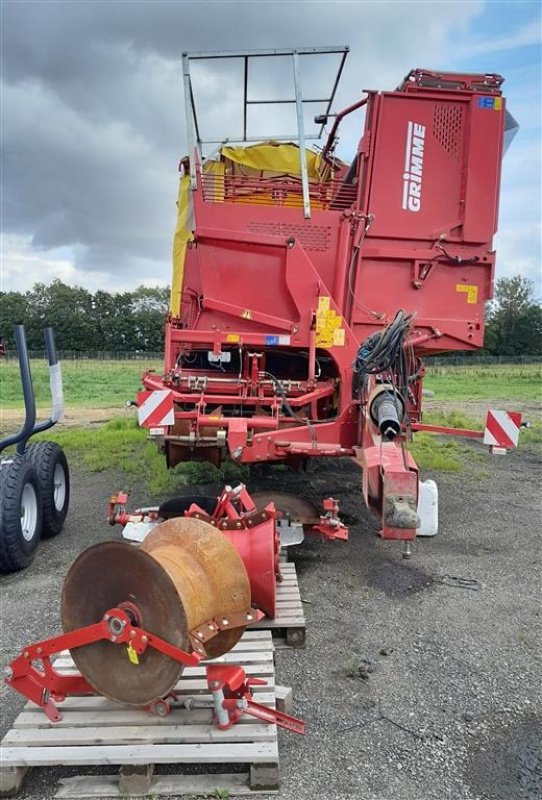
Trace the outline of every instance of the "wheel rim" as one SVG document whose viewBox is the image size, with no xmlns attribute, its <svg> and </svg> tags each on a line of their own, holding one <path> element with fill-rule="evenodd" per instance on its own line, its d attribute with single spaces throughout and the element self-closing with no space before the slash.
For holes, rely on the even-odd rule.
<svg viewBox="0 0 542 800">
<path fill-rule="evenodd" d="M 27 541 L 31 541 L 35 536 L 38 518 L 38 504 L 36 492 L 34 488 L 29 482 L 24 485 L 21 500 L 21 526 L 23 538 Z"/>
<path fill-rule="evenodd" d="M 62 511 L 63 509 L 66 497 L 66 475 L 64 469 L 61 464 L 56 464 L 53 479 L 54 488 L 53 493 L 53 497 L 55 508 L 58 512 Z"/>
</svg>

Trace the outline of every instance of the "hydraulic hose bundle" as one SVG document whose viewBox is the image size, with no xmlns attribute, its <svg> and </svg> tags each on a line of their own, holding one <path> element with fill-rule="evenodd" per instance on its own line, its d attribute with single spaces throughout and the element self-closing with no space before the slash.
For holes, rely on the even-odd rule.
<svg viewBox="0 0 542 800">
<path fill-rule="evenodd" d="M 407 315 L 400 309 L 394 319 L 384 330 L 373 333 L 359 347 L 353 366 L 354 371 L 353 386 L 353 398 L 358 399 L 366 397 L 369 386 L 370 376 L 378 376 L 377 380 L 381 385 L 381 389 L 372 395 L 369 410 L 371 419 L 386 439 L 392 440 L 400 433 L 401 423 L 407 407 L 408 387 L 413 377 L 414 359 L 405 353 L 408 343 L 407 336 L 414 314 Z"/>
</svg>

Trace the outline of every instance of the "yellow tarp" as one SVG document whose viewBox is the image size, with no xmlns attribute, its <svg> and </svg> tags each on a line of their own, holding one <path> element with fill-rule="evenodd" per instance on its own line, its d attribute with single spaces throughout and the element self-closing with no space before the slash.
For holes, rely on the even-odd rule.
<svg viewBox="0 0 542 800">
<path fill-rule="evenodd" d="M 232 147 L 226 146 L 222 147 L 220 153 L 224 159 L 260 172 L 269 172 L 299 176 L 301 171 L 299 147 L 294 144 L 274 143 L 270 142 L 247 147 Z M 321 158 L 319 154 L 306 150 L 307 167 L 309 179 L 319 180 L 320 176 L 319 167 L 321 163 Z"/>
<path fill-rule="evenodd" d="M 190 175 L 185 175 L 180 180 L 177 205 L 178 211 L 177 223 L 174 235 L 173 252 L 173 266 L 170 299 L 170 314 L 176 317 L 180 316 L 181 300 L 181 295 L 183 283 L 185 255 L 188 241 L 193 240 L 193 214 L 189 212 L 191 204 L 190 181 Z"/>
</svg>

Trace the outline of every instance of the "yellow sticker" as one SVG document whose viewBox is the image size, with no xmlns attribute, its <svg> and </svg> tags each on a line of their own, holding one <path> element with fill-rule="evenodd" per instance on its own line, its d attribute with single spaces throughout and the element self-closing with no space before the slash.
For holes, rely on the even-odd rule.
<svg viewBox="0 0 542 800">
<path fill-rule="evenodd" d="M 345 340 L 345 330 L 341 328 L 343 321 L 342 316 L 337 314 L 335 310 L 329 308 L 330 302 L 330 297 L 319 297 L 318 309 L 316 315 L 316 333 L 315 342 L 316 346 L 327 348 L 334 346 L 344 346 Z"/>
<path fill-rule="evenodd" d="M 493 108 L 496 110 L 501 110 L 502 108 L 502 98 L 500 97 L 495 97 L 494 99 Z"/>
<path fill-rule="evenodd" d="M 319 331 L 325 328 L 326 326 L 327 312 L 323 310 L 319 310 L 316 315 L 316 330 Z"/>
<path fill-rule="evenodd" d="M 244 319 L 251 320 L 252 318 L 252 314 L 251 310 L 247 309 L 246 309 L 241 313 L 240 317 Z"/>
<path fill-rule="evenodd" d="M 325 327 L 330 330 L 334 330 L 341 327 L 342 321 L 342 316 L 338 315 L 333 311 L 329 311 L 327 317 Z"/>
<path fill-rule="evenodd" d="M 139 665 L 139 659 L 138 655 L 136 651 L 133 647 L 131 643 L 127 646 L 127 651 L 130 662 L 135 665 Z"/>
<path fill-rule="evenodd" d="M 240 340 L 240 335 L 236 334 L 227 334 L 226 337 L 226 342 L 231 343 L 238 343 Z"/>
<path fill-rule="evenodd" d="M 467 304 L 476 304 L 478 301 L 478 288 L 476 285 L 460 284 L 456 284 L 456 292 L 462 292 L 467 294 Z"/>
</svg>

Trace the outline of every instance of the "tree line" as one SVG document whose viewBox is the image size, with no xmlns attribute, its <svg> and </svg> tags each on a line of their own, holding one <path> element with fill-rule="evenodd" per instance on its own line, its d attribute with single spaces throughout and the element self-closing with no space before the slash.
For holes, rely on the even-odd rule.
<svg viewBox="0 0 542 800">
<path fill-rule="evenodd" d="M 133 353 L 162 351 L 164 322 L 169 302 L 169 288 L 141 287 L 130 292 L 112 293 L 102 290 L 92 293 L 81 287 L 69 286 L 56 279 L 49 285 L 38 283 L 28 292 L 0 292 L 0 333 L 8 350 L 14 348 L 13 325 L 22 321 L 25 325 L 29 350 L 43 350 L 43 328 L 50 324 L 54 329 L 57 346 L 60 350 L 79 352 L 100 351 Z M 532 283 L 520 276 L 497 280 L 494 300 L 487 304 L 485 346 L 482 352 L 491 355 L 542 355 L 542 307 L 535 297 Z"/>
<path fill-rule="evenodd" d="M 90 351 L 155 352 L 163 350 L 164 319 L 169 305 L 169 288 L 148 287 L 142 286 L 130 292 L 112 293 L 102 290 L 93 293 L 81 287 L 69 286 L 57 279 L 49 285 L 38 283 L 31 290 L 24 292 L 0 292 L 0 333 L 8 350 L 14 347 L 13 324 L 24 323 L 29 350 L 42 350 L 44 346 L 43 329 L 50 325 L 54 329 L 57 348 L 61 350 L 80 352 Z"/>
</svg>

